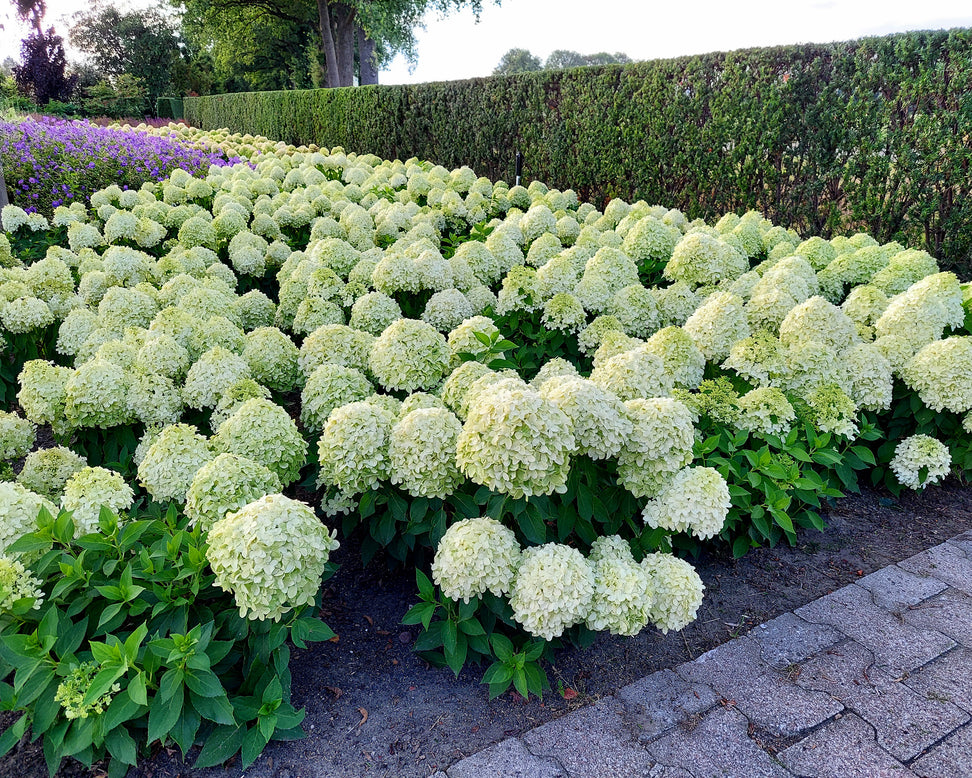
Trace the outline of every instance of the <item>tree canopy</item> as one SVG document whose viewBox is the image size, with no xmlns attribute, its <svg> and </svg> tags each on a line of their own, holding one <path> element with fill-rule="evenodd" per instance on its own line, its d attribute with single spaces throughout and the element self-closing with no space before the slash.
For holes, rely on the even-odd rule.
<svg viewBox="0 0 972 778">
<path fill-rule="evenodd" d="M 619 52 L 612 54 L 603 52 L 587 55 L 581 54 L 575 51 L 560 49 L 552 51 L 544 62 L 527 50 L 520 48 L 512 48 L 506 52 L 493 73 L 497 75 L 544 70 L 561 69 L 594 65 L 619 64 L 627 64 L 633 61 L 627 54 Z"/>
</svg>

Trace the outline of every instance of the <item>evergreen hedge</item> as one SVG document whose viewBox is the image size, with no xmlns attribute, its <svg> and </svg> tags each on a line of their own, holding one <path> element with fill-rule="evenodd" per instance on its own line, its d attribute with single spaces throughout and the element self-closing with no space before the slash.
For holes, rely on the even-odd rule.
<svg viewBox="0 0 972 778">
<path fill-rule="evenodd" d="M 190 123 L 208 129 L 223 127 L 298 144 L 336 145 L 389 158 L 420 157 L 451 167 L 468 164 L 481 175 L 512 181 L 515 150 L 525 155 L 524 177 L 575 191 L 597 204 L 611 197 L 660 203 L 706 219 L 728 211 L 755 209 L 806 234 L 834 235 L 865 229 L 879 239 L 924 248 L 968 279 L 972 265 L 972 202 L 969 176 L 972 142 L 972 29 L 946 31 L 918 32 L 827 44 L 755 49 L 638 63 L 414 85 L 230 94 L 185 99 L 185 117 Z"/>
</svg>

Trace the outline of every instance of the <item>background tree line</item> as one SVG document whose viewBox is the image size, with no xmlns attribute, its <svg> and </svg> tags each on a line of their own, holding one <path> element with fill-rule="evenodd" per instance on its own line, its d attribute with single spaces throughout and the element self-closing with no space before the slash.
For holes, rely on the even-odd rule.
<svg viewBox="0 0 972 778">
<path fill-rule="evenodd" d="M 545 61 L 534 55 L 528 49 L 512 48 L 506 52 L 493 72 L 494 75 L 507 75 L 515 73 L 565 69 L 586 66 L 616 64 L 630 64 L 633 60 L 626 54 L 619 52 L 613 54 L 605 52 L 585 55 L 572 50 L 559 49 L 552 51 Z"/>
</svg>

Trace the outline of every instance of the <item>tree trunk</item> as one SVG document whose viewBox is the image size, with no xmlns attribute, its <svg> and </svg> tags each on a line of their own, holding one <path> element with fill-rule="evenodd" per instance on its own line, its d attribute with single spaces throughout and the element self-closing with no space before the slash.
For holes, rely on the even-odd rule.
<svg viewBox="0 0 972 778">
<path fill-rule="evenodd" d="M 329 4 L 329 0 L 317 0 L 319 16 L 319 24 L 325 60 L 325 87 L 330 88 L 340 86 L 340 70 L 338 64 L 338 58 L 331 18 Z"/>
<path fill-rule="evenodd" d="M 352 6 L 342 3 L 338 3 L 334 5 L 335 41 L 339 79 L 339 86 L 354 86 L 354 64 L 355 10 Z"/>
<path fill-rule="evenodd" d="M 1 208 L 9 204 L 7 191 L 2 164 L 0 162 L 0 208 Z"/>
<path fill-rule="evenodd" d="M 368 37 L 366 33 L 360 26 L 356 26 L 357 40 L 359 63 L 359 85 L 378 85 L 378 72 L 375 55 L 375 44 L 373 40 Z"/>
</svg>

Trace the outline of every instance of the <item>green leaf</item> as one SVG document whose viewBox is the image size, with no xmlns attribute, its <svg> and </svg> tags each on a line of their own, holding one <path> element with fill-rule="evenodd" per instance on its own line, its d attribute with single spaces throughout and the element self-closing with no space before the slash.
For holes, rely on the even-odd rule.
<svg viewBox="0 0 972 778">
<path fill-rule="evenodd" d="M 174 686 L 175 690 L 167 700 L 159 700 L 160 694 L 156 695 L 149 710 L 147 742 L 150 744 L 156 740 L 164 741 L 166 736 L 175 724 L 181 714 L 184 701 L 184 688 L 181 682 Z"/>
<path fill-rule="evenodd" d="M 274 702 L 278 703 L 282 700 L 283 694 L 282 686 L 278 677 L 274 676 L 263 692 L 262 697 L 262 703 L 269 703 Z"/>
<path fill-rule="evenodd" d="M 546 527 L 538 509 L 528 502 L 526 510 L 519 516 L 519 524 L 520 528 L 527 540 L 534 544 L 540 545 L 546 541 Z"/>
<path fill-rule="evenodd" d="M 29 716 L 25 713 L 12 725 L 7 728 L 0 736 L 0 757 L 6 755 L 14 745 L 16 745 L 25 732 L 29 721 Z"/>
<path fill-rule="evenodd" d="M 225 694 L 224 686 L 213 672 L 209 670 L 192 670 L 186 672 L 185 683 L 189 690 L 198 695 L 204 697 L 217 697 Z"/>
<path fill-rule="evenodd" d="M 109 666 L 97 673 L 90 685 L 85 693 L 82 704 L 86 706 L 90 705 L 109 692 L 114 682 L 124 674 L 128 669 L 124 664 L 120 666 Z"/>
<path fill-rule="evenodd" d="M 241 750 L 241 767 L 244 769 L 250 766 L 260 754 L 269 741 L 270 736 L 265 734 L 260 725 L 249 729 L 244 737 Z"/>
<path fill-rule="evenodd" d="M 866 463 L 872 466 L 876 466 L 876 460 L 872 451 L 864 446 L 856 445 L 851 447 L 851 451 L 859 458 Z"/>
<path fill-rule="evenodd" d="M 459 622 L 458 626 L 461 631 L 467 635 L 471 636 L 482 635 L 486 634 L 485 630 L 479 620 L 475 618 L 470 618 Z"/>
<path fill-rule="evenodd" d="M 135 741 L 124 727 L 117 727 L 110 730 L 105 739 L 105 744 L 112 757 L 128 765 L 135 765 L 137 761 L 137 749 Z"/>
<path fill-rule="evenodd" d="M 427 629 L 437 607 L 436 603 L 430 602 L 420 602 L 413 606 L 403 617 L 401 623 L 404 625 L 410 625 L 421 624 Z"/>
<path fill-rule="evenodd" d="M 237 723 L 232 705 L 225 695 L 217 697 L 202 697 L 190 692 L 190 701 L 197 712 L 205 719 L 221 725 L 233 725 Z"/>
<path fill-rule="evenodd" d="M 523 668 L 518 667 L 514 669 L 513 676 L 513 684 L 518 693 L 526 700 L 529 696 L 529 689 L 525 672 Z"/>
<path fill-rule="evenodd" d="M 196 769 L 215 766 L 221 764 L 237 753 L 242 746 L 246 732 L 245 728 L 234 726 L 219 726 L 211 733 L 199 754 L 194 765 Z"/>
<path fill-rule="evenodd" d="M 319 642 L 327 641 L 334 637 L 336 633 L 324 622 L 317 618 L 309 617 L 304 619 L 308 624 L 308 633 L 307 638 L 308 641 Z"/>
<path fill-rule="evenodd" d="M 442 623 L 442 637 L 444 652 L 448 658 L 449 653 L 455 653 L 458 635 L 456 623 L 450 619 Z"/>
<path fill-rule="evenodd" d="M 22 536 L 8 546 L 5 553 L 15 556 L 51 548 L 52 544 L 50 537 L 45 537 L 40 533 L 31 533 Z"/>
<path fill-rule="evenodd" d="M 468 644 L 464 634 L 458 633 L 455 648 L 451 651 L 445 649 L 444 654 L 447 663 L 457 678 L 466 660 L 468 649 Z"/>
<path fill-rule="evenodd" d="M 499 633 L 494 633 L 490 638 L 490 642 L 492 646 L 494 654 L 499 661 L 504 663 L 508 663 L 512 660 L 514 653 L 513 645 L 509 638 Z"/>
<path fill-rule="evenodd" d="M 160 682 L 158 692 L 155 699 L 164 702 L 172 698 L 178 692 L 182 691 L 184 680 L 184 671 L 180 668 L 171 668 L 164 673 Z M 155 701 L 153 701 L 153 706 L 155 705 Z"/>
<path fill-rule="evenodd" d="M 105 730 L 111 730 L 123 723 L 139 715 L 144 704 L 137 703 L 131 696 L 131 681 L 128 688 L 123 690 L 114 696 L 104 715 L 103 726 Z"/>
<path fill-rule="evenodd" d="M 170 732 L 171 739 L 179 746 L 184 758 L 189 750 L 193 745 L 201 723 L 201 718 L 198 712 L 191 706 L 186 706 L 179 719 Z"/>
<path fill-rule="evenodd" d="M 420 595 L 423 600 L 433 600 L 435 596 L 435 587 L 431 580 L 420 570 L 416 569 L 416 581 Z"/>
</svg>

